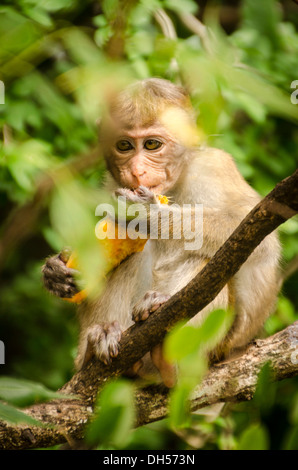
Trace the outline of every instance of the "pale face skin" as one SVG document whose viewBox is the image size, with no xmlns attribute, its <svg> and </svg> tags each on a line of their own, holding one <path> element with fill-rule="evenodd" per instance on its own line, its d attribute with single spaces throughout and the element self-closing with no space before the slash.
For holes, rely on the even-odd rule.
<svg viewBox="0 0 298 470">
<path fill-rule="evenodd" d="M 159 124 L 156 124 L 149 127 L 130 129 L 125 128 L 119 129 L 113 139 L 109 152 L 109 156 L 110 170 L 114 177 L 121 187 L 125 187 L 131 189 L 135 189 L 142 185 L 150 189 L 157 194 L 165 194 L 173 187 L 180 175 L 183 161 L 183 155 L 185 148 L 178 141 L 171 137 L 167 129 Z"/>
</svg>

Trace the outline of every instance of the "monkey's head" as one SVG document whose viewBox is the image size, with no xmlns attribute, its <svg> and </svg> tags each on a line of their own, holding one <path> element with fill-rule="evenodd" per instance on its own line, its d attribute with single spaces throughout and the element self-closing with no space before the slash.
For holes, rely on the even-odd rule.
<svg viewBox="0 0 298 470">
<path fill-rule="evenodd" d="M 160 79 L 148 79 L 136 83 L 119 94 L 111 103 L 107 114 L 101 126 L 100 139 L 108 169 L 119 186 L 134 189 L 141 185 L 150 188 L 154 193 L 165 194 L 175 186 L 191 154 L 190 149 L 197 145 L 197 136 L 193 112 L 188 95 L 182 87 L 177 86 L 166 80 Z"/>
</svg>

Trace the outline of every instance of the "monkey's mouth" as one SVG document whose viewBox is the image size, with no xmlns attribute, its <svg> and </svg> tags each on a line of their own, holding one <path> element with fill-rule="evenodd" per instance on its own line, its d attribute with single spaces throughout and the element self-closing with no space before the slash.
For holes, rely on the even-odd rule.
<svg viewBox="0 0 298 470">
<path fill-rule="evenodd" d="M 160 192 L 162 188 L 162 184 L 158 184 L 160 185 L 150 186 L 147 188 L 155 194 L 160 194 Z"/>
</svg>

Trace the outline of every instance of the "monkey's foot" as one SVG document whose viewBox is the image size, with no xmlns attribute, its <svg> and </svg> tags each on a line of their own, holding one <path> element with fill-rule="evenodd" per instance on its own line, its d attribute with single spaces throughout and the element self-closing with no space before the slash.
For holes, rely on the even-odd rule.
<svg viewBox="0 0 298 470">
<path fill-rule="evenodd" d="M 152 349 L 151 353 L 151 358 L 153 363 L 159 371 L 161 377 L 163 382 L 168 388 L 173 388 L 176 383 L 177 378 L 177 374 L 176 365 L 167 361 L 164 356 L 163 351 L 163 344 L 159 344 Z"/>
<path fill-rule="evenodd" d="M 141 321 L 145 321 L 147 318 L 167 301 L 169 300 L 170 296 L 161 293 L 156 291 L 148 291 L 145 295 L 143 299 L 134 306 L 132 313 L 132 319 L 136 322 Z"/>
<path fill-rule="evenodd" d="M 87 350 L 85 356 L 84 363 L 88 362 L 89 359 L 94 355 L 106 365 L 110 363 L 112 358 L 117 356 L 119 352 L 119 342 L 121 338 L 121 334 L 122 332 L 119 324 L 115 321 L 116 322 L 102 324 L 98 324 L 91 327 L 87 330 Z"/>
<path fill-rule="evenodd" d="M 47 259 L 45 265 L 42 267 L 43 279 L 45 287 L 53 294 L 59 297 L 64 298 L 70 298 L 80 291 L 79 290 L 75 282 L 74 275 L 78 273 L 78 271 L 67 267 L 65 262 L 62 259 L 61 254 L 51 257 Z"/>
<path fill-rule="evenodd" d="M 126 188 L 120 188 L 115 191 L 115 194 L 118 198 L 119 196 L 125 198 L 128 202 L 133 203 L 151 204 L 155 204 L 157 203 L 157 199 L 155 195 L 150 189 L 145 187 L 146 186 L 141 186 L 135 190 L 131 190 Z"/>
</svg>

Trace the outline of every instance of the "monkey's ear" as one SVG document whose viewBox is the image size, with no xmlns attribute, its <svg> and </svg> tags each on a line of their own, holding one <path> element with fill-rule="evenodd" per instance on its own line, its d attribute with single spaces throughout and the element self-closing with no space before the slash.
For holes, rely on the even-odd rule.
<svg viewBox="0 0 298 470">
<path fill-rule="evenodd" d="M 102 118 L 100 117 L 98 117 L 95 122 L 95 123 L 98 128 L 99 130 L 102 122 Z"/>
</svg>

